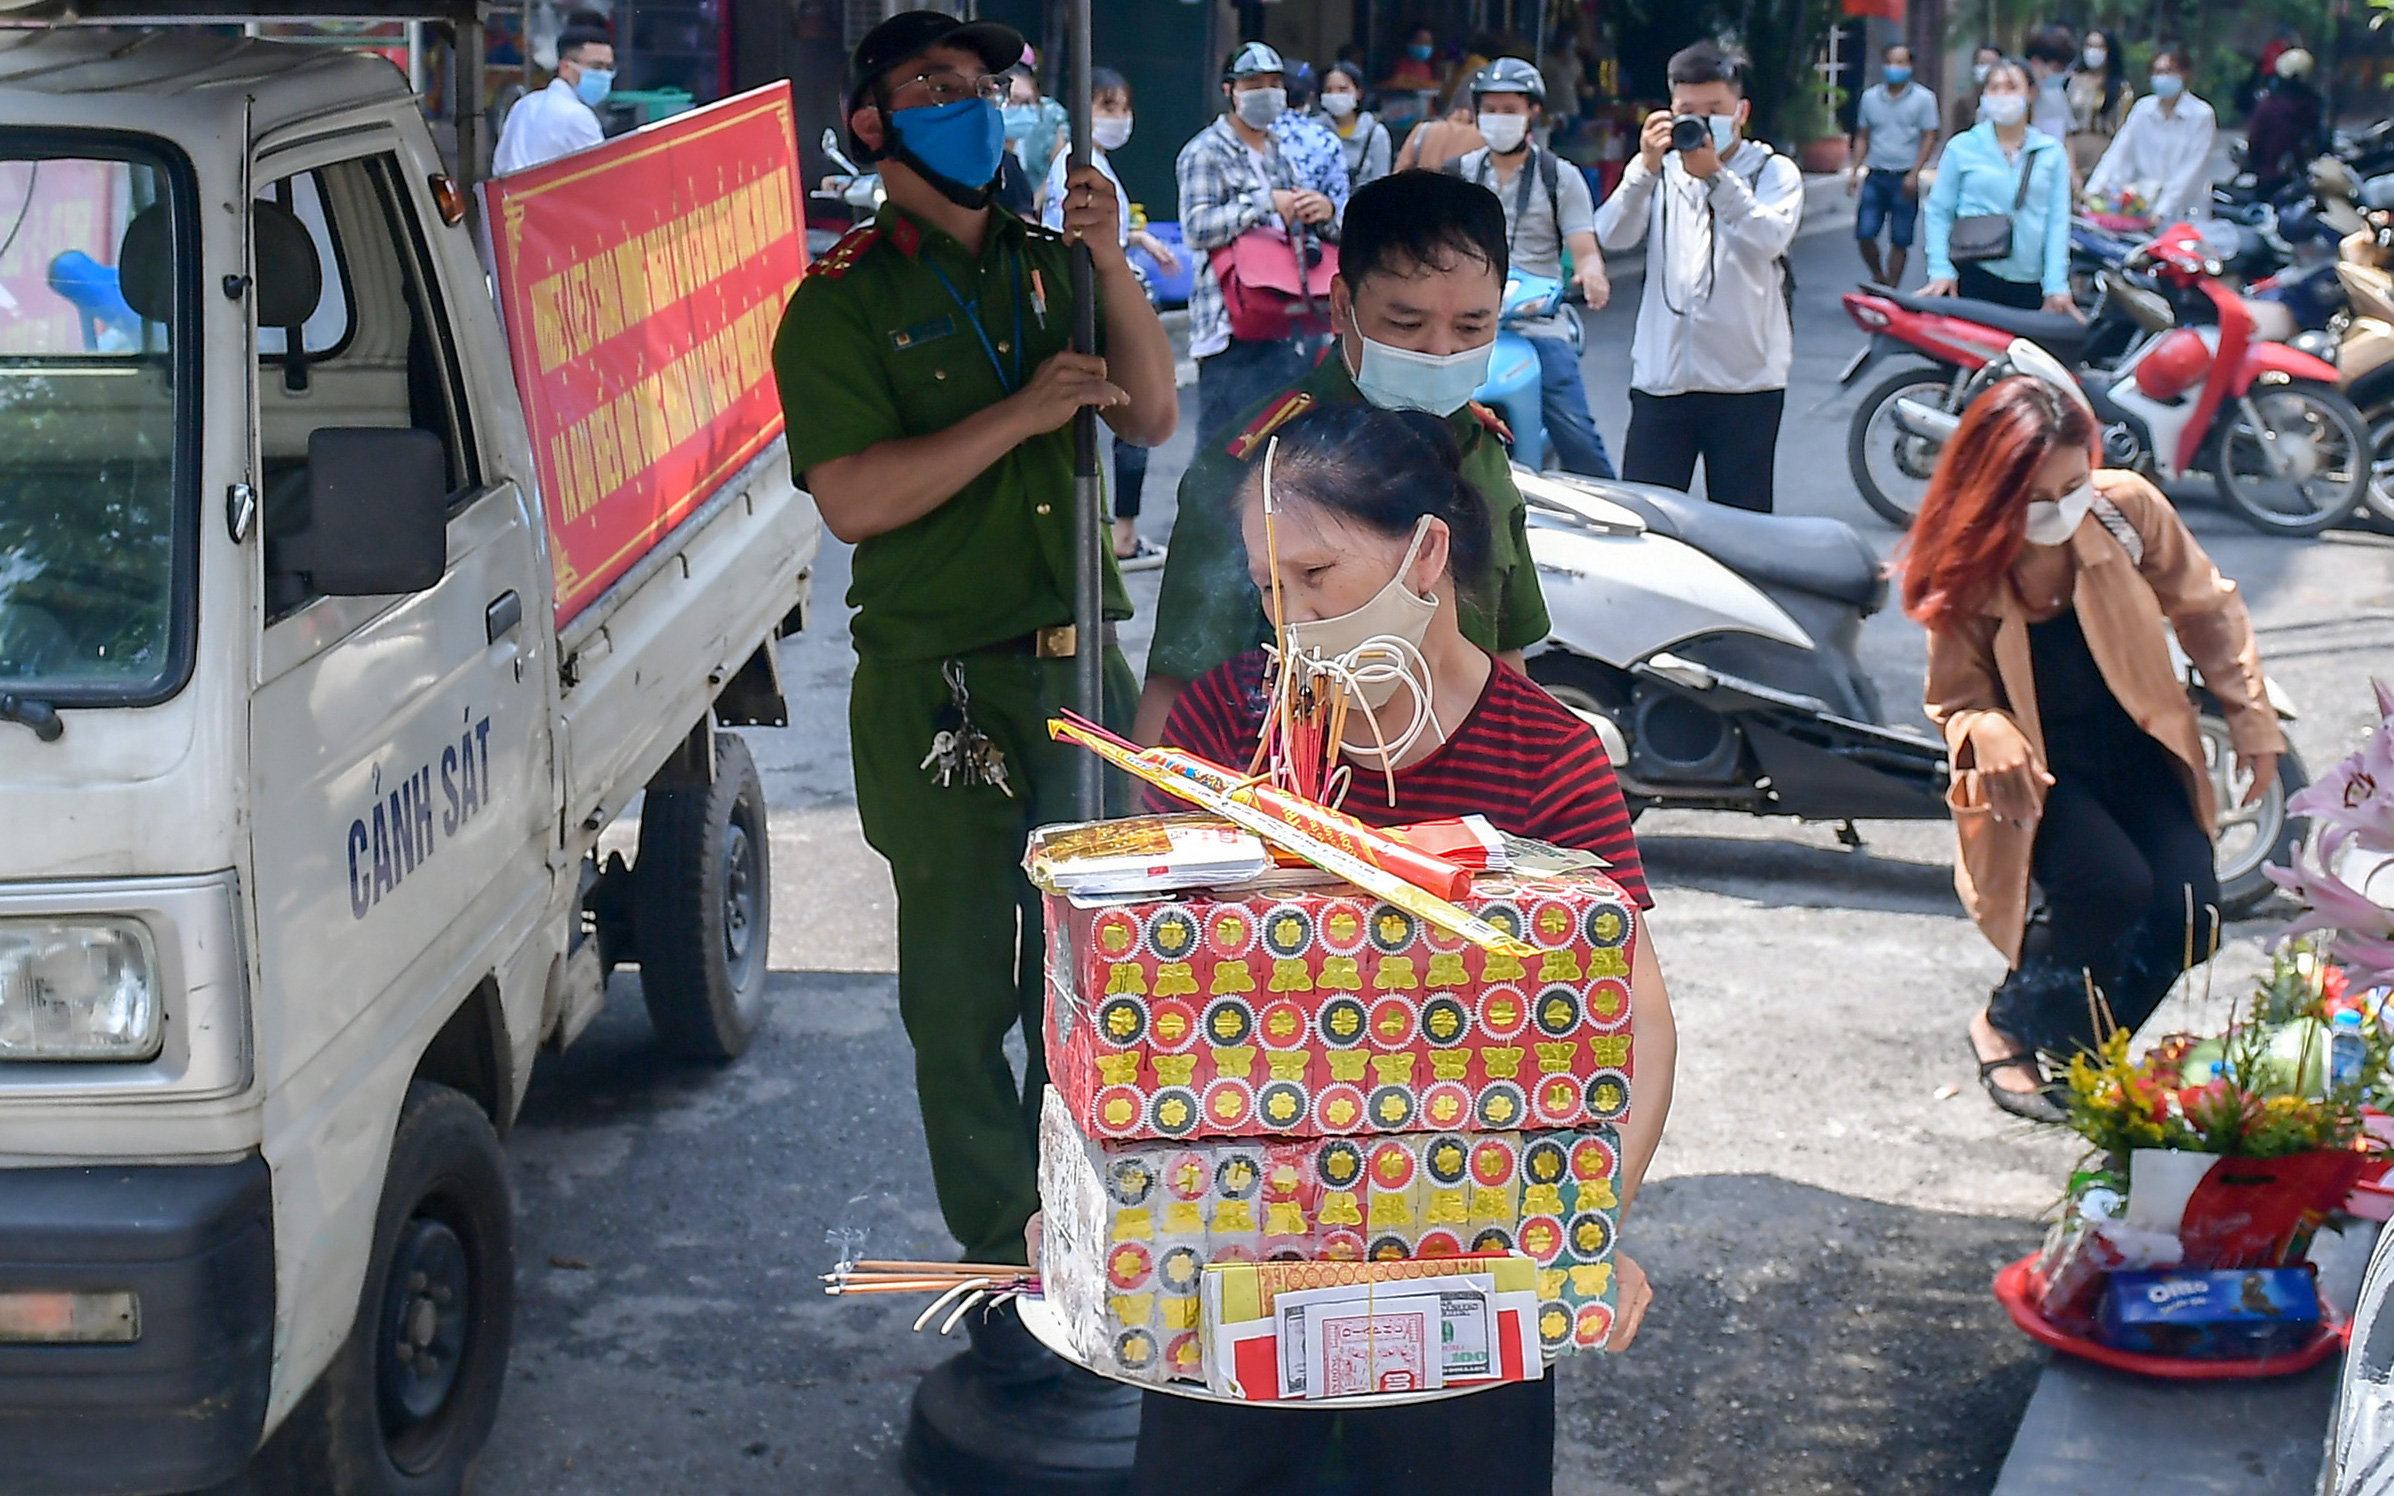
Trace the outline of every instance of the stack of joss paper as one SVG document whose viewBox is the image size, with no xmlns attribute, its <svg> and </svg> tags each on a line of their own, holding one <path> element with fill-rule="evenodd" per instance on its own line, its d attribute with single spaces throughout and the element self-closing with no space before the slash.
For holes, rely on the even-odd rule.
<svg viewBox="0 0 2394 1496">
<path fill-rule="evenodd" d="M 1138 750 L 1078 721 L 1053 728 L 1271 848 L 1276 865 L 1244 881 L 1155 866 L 1141 892 L 1110 898 L 1074 891 L 1073 848 L 1111 854 L 1146 835 L 1138 818 L 1034 839 L 1028 866 L 1046 895 L 1048 1090 L 1040 1134 L 1044 1290 L 1084 1360 L 1124 1380 L 1203 1382 L 1218 1394 L 1260 1400 L 1310 1399 L 1362 1390 L 1448 1390 L 1542 1374 L 1548 1358 L 1603 1345 L 1613 1320 L 1620 1125 L 1633 1102 L 1631 971 L 1640 929 L 1631 900 L 1598 869 L 1488 871 L 1505 853 L 1444 829 L 1413 842 L 1172 749 Z M 1290 1296 L 1238 1269 L 1271 1263 L 1349 1264 Z M 1418 1329 L 1447 1352 L 1423 1362 L 1409 1350 Z M 1353 1354 L 1321 1361 L 1351 1331 Z"/>
</svg>

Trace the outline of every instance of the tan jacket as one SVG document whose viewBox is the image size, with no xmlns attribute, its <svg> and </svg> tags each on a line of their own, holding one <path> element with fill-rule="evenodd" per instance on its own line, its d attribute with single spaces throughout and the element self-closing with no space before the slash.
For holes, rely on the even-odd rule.
<svg viewBox="0 0 2394 1496">
<path fill-rule="evenodd" d="M 2285 742 L 2267 696 L 2254 633 L 2236 584 L 2222 576 L 2163 495 L 2140 475 L 2106 469 L 2093 475 L 2095 488 L 2133 528 L 2143 550 L 2140 561 L 2091 513 L 2071 538 L 2078 568 L 2072 599 L 2090 650 L 2112 694 L 2139 725 L 2179 759 L 2186 790 L 2206 831 L 2215 833 L 2217 809 L 2193 704 L 2171 664 L 2164 619 L 2222 708 L 2238 753 L 2282 753 Z M 1943 732 L 1955 771 L 1948 798 L 1957 832 L 1956 891 L 1990 943 L 2016 963 L 2027 911 L 2034 827 L 1993 821 L 1967 734 L 1983 713 L 2003 712 L 2020 728 L 2041 768 L 2046 754 L 2035 694 L 2027 621 L 2014 590 L 2006 584 L 1958 628 L 1930 631 L 1925 698 L 1927 713 Z"/>
</svg>

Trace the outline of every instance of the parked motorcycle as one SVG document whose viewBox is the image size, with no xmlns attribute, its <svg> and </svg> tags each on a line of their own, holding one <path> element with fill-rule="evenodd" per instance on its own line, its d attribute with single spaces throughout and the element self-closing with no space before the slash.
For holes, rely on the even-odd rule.
<svg viewBox="0 0 2394 1496">
<path fill-rule="evenodd" d="M 1873 339 L 1849 364 L 1840 382 L 1851 383 L 1887 352 L 1907 347 L 1933 365 L 1897 372 L 1863 398 L 1849 430 L 1849 463 L 1865 502 L 1896 523 L 1907 525 L 1931 477 L 1943 441 L 1910 414 L 1959 413 L 1994 376 L 1988 370 L 2016 336 L 2045 349 L 2073 373 L 2103 423 L 2102 454 L 2106 466 L 2131 468 L 2165 484 L 2200 468 L 2210 471 L 2224 503 L 2266 534 L 2314 536 L 2364 504 L 2370 477 L 2370 439 L 2359 414 L 2336 388 L 2337 370 L 2319 357 L 2255 337 L 2256 311 L 2221 280 L 2221 267 L 2193 226 L 2179 223 L 2137 251 L 2121 270 L 2104 272 L 2104 310 L 2093 322 L 1953 298 L 1926 298 L 1865 287 L 1843 297 L 1847 311 Z"/>
<path fill-rule="evenodd" d="M 1529 544 L 1553 622 L 1551 635 L 1528 658 L 1529 673 L 1597 732 L 1633 814 L 1649 807 L 1725 810 L 1835 822 L 1846 846 L 1861 847 L 1853 819 L 1943 820 L 1951 768 L 1944 743 L 1923 730 L 1891 725 L 1858 655 L 1862 621 L 1885 606 L 1890 584 L 1879 558 L 1851 526 L 1830 518 L 1748 513 L 1654 486 L 1533 472 L 1517 465 L 1513 474 L 1527 504 Z M 2285 805 L 2308 781 L 2293 751 L 2281 757 L 2277 781 L 2246 807 L 2228 729 L 2216 702 L 2181 664 L 2199 713 L 2207 765 L 2222 812 L 2217 858 L 2225 910 L 2242 915 L 2272 893 L 2261 864 L 2286 860 L 2306 829 Z M 2295 715 L 2273 683 L 2270 694 L 2282 717 Z"/>
<path fill-rule="evenodd" d="M 2394 524 L 2394 274 L 2374 264 L 2345 259 L 2334 267 L 2349 307 L 2337 332 L 2339 339 L 2335 360 L 2342 388 L 2368 427 L 2372 456 L 2368 503 L 2381 519 Z"/>
<path fill-rule="evenodd" d="M 1515 461 L 1534 470 L 1543 469 L 1552 450 L 1544 428 L 1541 365 L 1534 343 L 1520 328 L 1527 322 L 1550 316 L 1566 307 L 1567 284 L 1559 279 L 1515 272 L 1508 276 L 1500 306 L 1499 331 L 1491 354 L 1487 376 L 1473 398 L 1500 411 L 1514 437 L 1513 450 Z M 1571 328 L 1570 341 L 1575 357 L 1581 352 L 1584 334 L 1575 315 L 1568 319 Z"/>
</svg>

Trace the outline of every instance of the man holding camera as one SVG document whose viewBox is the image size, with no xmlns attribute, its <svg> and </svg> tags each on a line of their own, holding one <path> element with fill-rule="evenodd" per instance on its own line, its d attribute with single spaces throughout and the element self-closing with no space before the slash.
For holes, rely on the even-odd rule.
<svg viewBox="0 0 2394 1496">
<path fill-rule="evenodd" d="M 1735 60 L 1711 42 L 1700 42 L 1673 55 L 1667 68 L 1672 107 L 1647 117 L 1639 151 L 1595 217 L 1598 242 L 1607 252 L 1625 252 L 1652 236 L 1632 352 L 1632 411 L 1622 464 L 1622 478 L 1688 490 L 1701 456 L 1709 500 L 1766 513 L 1773 508 L 1775 448 L 1791 357 L 1790 284 L 1785 258 L 1801 218 L 1803 179 L 1795 162 L 1741 136 L 1748 114 Z"/>
</svg>

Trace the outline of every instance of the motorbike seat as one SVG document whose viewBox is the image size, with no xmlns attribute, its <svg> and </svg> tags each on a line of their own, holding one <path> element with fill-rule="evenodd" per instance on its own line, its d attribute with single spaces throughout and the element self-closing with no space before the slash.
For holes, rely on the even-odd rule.
<svg viewBox="0 0 2394 1496">
<path fill-rule="evenodd" d="M 1598 484 L 1604 496 L 1638 513 L 1652 530 L 1692 546 L 1757 584 L 1773 584 L 1850 604 L 1871 615 L 1884 607 L 1889 587 L 1880 558 L 1851 526 L 1834 518 L 1756 513 L 1696 499 L 1679 492 L 1643 484 Z"/>
<path fill-rule="evenodd" d="M 1881 289 L 1877 292 L 1907 310 L 1925 314 L 1944 315 L 1976 322 L 2025 338 L 2049 351 L 2066 363 L 2076 363 L 2088 338 L 2087 325 L 2065 314 L 2018 309 L 1992 302 L 1954 297 L 1929 297 Z"/>
</svg>

